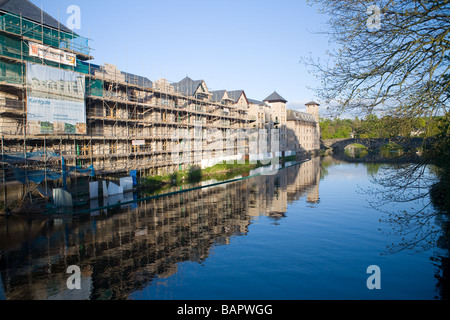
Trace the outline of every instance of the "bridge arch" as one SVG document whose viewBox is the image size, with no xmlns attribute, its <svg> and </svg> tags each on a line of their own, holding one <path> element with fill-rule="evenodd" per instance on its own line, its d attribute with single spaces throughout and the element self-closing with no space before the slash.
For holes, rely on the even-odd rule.
<svg viewBox="0 0 450 320">
<path fill-rule="evenodd" d="M 368 150 L 372 149 L 372 144 L 373 146 L 371 139 L 370 139 L 350 138 L 352 139 L 339 140 L 330 145 L 331 148 L 336 151 L 343 151 L 347 147 L 354 144 L 359 144 L 365 146 Z"/>
<path fill-rule="evenodd" d="M 347 146 L 354 144 L 360 144 L 366 147 L 370 150 L 375 151 L 380 151 L 381 148 L 391 143 L 395 143 L 401 147 L 406 151 L 415 150 L 423 146 L 424 142 L 424 138 L 406 138 L 398 137 L 400 138 L 392 139 L 383 138 L 377 139 L 363 139 L 359 138 L 341 139 L 328 140 L 324 141 L 324 145 L 332 149 L 336 152 L 343 152 Z M 430 138 L 427 143 L 431 142 Z"/>
</svg>

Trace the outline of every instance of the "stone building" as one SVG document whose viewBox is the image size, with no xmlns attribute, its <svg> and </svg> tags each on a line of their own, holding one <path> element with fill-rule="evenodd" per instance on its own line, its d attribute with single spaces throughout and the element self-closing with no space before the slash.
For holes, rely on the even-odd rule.
<svg viewBox="0 0 450 320">
<path fill-rule="evenodd" d="M 320 149 L 320 134 L 319 111 L 319 104 L 313 102 L 307 103 L 307 113 L 291 110 L 287 110 L 287 129 L 288 127 L 287 141 L 288 149 L 300 153 L 304 153 L 308 154 L 316 152 Z"/>
</svg>

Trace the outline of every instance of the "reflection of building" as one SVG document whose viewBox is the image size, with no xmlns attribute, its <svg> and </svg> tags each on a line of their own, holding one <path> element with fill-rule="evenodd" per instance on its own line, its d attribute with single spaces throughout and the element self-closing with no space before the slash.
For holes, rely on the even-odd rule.
<svg viewBox="0 0 450 320">
<path fill-rule="evenodd" d="M 2 255 L 0 259 L 0 271 L 7 299 L 115 299 L 126 299 L 131 292 L 152 284 L 156 280 L 176 275 L 178 263 L 189 261 L 201 263 L 212 254 L 212 246 L 227 245 L 232 237 L 243 236 L 248 233 L 248 227 L 255 216 L 268 216 L 276 221 L 285 216 L 288 204 L 305 196 L 316 200 L 320 173 L 319 159 L 282 170 L 273 176 L 260 176 L 220 186 L 202 189 L 137 203 L 135 207 L 131 206 L 108 210 L 108 214 L 73 220 L 72 217 L 58 217 L 44 221 L 34 221 L 10 220 L 8 227 L 9 232 L 0 234 L 0 240 Z M 77 292 L 78 296 L 71 295 L 66 288 L 67 275 L 66 270 L 71 265 L 77 265 L 81 268 L 83 285 L 90 289 Z"/>
<path fill-rule="evenodd" d="M 302 164 L 297 174 L 295 176 L 291 171 L 297 170 L 294 168 L 287 168 L 288 184 L 287 194 L 288 196 L 288 202 L 290 203 L 297 200 L 301 197 L 306 195 L 308 203 L 318 203 L 320 198 L 319 193 L 319 186 L 321 175 L 321 169 L 320 158 L 316 157 L 311 159 L 312 160 Z"/>
<path fill-rule="evenodd" d="M 266 216 L 279 217 L 285 214 L 287 210 L 286 185 L 286 173 L 284 170 L 283 172 L 273 176 L 262 177 L 258 177 L 253 180 L 252 188 L 250 189 L 248 214 L 255 217 L 260 216 Z"/>
</svg>

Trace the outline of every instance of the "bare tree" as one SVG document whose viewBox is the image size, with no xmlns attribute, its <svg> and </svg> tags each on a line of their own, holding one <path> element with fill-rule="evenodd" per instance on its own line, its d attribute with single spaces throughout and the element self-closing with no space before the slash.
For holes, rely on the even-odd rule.
<svg viewBox="0 0 450 320">
<path fill-rule="evenodd" d="M 320 12 L 329 17 L 327 33 L 333 49 L 328 52 L 329 58 L 325 63 L 312 57 L 303 60 L 321 80 L 321 87 L 317 88 L 318 96 L 333 107 L 336 114 L 358 111 L 363 114 L 380 113 L 407 122 L 422 117 L 444 116 L 440 123 L 442 132 L 418 164 L 406 164 L 387 168 L 374 177 L 375 187 L 370 192 L 378 197 L 371 205 L 385 213 L 384 219 L 403 240 L 389 248 L 389 253 L 400 250 L 426 248 L 435 244 L 442 232 L 435 229 L 435 222 L 440 216 L 435 209 L 436 198 L 446 198 L 450 196 L 449 182 L 450 178 L 449 115 L 450 81 L 450 0 L 309 0 L 312 5 L 318 6 Z M 403 210 L 406 203 L 411 204 L 410 210 Z M 439 168 L 429 166 L 430 162 Z M 441 179 L 438 183 L 435 174 Z"/>
<path fill-rule="evenodd" d="M 322 87 L 317 89 L 320 97 L 327 102 L 339 106 L 336 111 L 341 112 L 357 108 L 370 114 L 375 110 L 382 111 L 387 114 L 406 117 L 442 115 L 448 111 L 448 93 L 450 82 L 448 77 L 450 65 L 449 55 L 450 41 L 450 2 L 446 0 L 386 0 L 374 1 L 352 0 L 309 0 L 313 4 L 318 5 L 320 12 L 330 17 L 328 34 L 335 49 L 328 52 L 330 60 L 325 65 L 320 61 L 315 61 L 313 57 L 303 60 L 322 81 Z"/>
</svg>

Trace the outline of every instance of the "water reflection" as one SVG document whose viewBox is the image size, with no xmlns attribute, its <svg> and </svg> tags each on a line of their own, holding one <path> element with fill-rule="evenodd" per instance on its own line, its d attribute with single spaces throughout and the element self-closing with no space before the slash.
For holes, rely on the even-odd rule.
<svg viewBox="0 0 450 320">
<path fill-rule="evenodd" d="M 379 150 L 379 155 L 384 159 L 393 159 L 401 157 L 405 154 L 404 150 L 401 146 L 391 145 L 386 145 Z M 368 149 L 363 146 L 358 146 L 350 145 L 345 149 L 344 154 L 348 157 L 354 159 L 358 159 L 365 158 L 369 153 Z"/>
<path fill-rule="evenodd" d="M 215 187 L 201 189 L 103 210 L 94 211 L 101 204 L 94 201 L 90 205 L 93 210 L 88 218 L 76 218 L 70 215 L 62 215 L 37 219 L 13 218 L 0 220 L 0 296 L 12 300 L 91 299 L 127 299 L 130 293 L 148 286 L 157 278 L 165 278 L 177 273 L 178 263 L 188 261 L 202 263 L 211 255 L 213 246 L 228 245 L 231 238 L 246 235 L 255 217 L 265 216 L 277 223 L 285 217 L 288 204 L 303 198 L 313 206 L 319 202 L 319 183 L 321 176 L 320 158 L 315 158 L 308 162 L 281 170 L 275 175 L 257 177 Z M 68 290 L 66 269 L 72 265 L 78 265 L 82 271 L 82 290 Z M 124 199 L 107 199 L 113 202 L 125 202 L 134 198 L 134 194 L 127 194 Z"/>
<path fill-rule="evenodd" d="M 382 147 L 376 152 L 369 152 L 368 148 L 362 145 L 354 144 L 347 146 L 341 154 L 333 154 L 333 158 L 334 157 L 340 158 L 344 160 L 359 160 L 365 162 L 373 161 L 386 162 L 390 160 L 397 161 L 406 155 L 406 162 L 413 162 L 419 159 L 415 153 L 407 154 L 404 148 L 399 145 L 391 143 Z"/>
<path fill-rule="evenodd" d="M 363 158 L 368 155 L 368 150 L 366 147 L 362 146 L 359 146 L 351 145 L 346 148 L 345 149 L 344 154 L 348 157 L 352 158 L 357 159 Z"/>
<path fill-rule="evenodd" d="M 378 211 L 383 213 L 379 218 L 384 227 L 380 228 L 380 232 L 387 236 L 393 236 L 400 241 L 390 243 L 383 254 L 390 255 L 405 251 L 411 252 L 434 251 L 430 260 L 436 268 L 435 276 L 438 294 L 435 299 L 448 300 L 450 297 L 450 224 L 449 207 L 438 190 L 438 186 L 441 182 L 437 178 L 434 166 L 430 166 L 419 163 L 404 163 L 400 161 L 391 163 L 369 162 L 363 163 L 371 180 L 372 184 L 368 187 L 359 190 L 365 194 L 369 205 Z M 322 159 L 322 175 L 326 175 L 330 166 L 347 163 L 334 155 Z M 392 159 L 402 155 L 404 150 L 392 148 L 389 151 L 391 158 L 386 153 L 382 156 Z"/>
<path fill-rule="evenodd" d="M 380 149 L 380 154 L 385 158 L 390 159 L 394 159 L 400 157 L 405 154 L 403 147 L 402 147 L 399 145 L 393 143 L 385 146 Z"/>
</svg>

